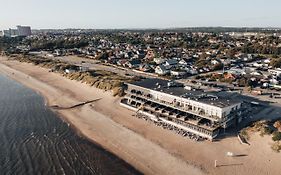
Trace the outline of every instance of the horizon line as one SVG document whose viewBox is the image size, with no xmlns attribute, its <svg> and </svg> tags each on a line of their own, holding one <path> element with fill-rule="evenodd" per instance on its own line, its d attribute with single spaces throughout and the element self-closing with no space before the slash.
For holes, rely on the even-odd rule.
<svg viewBox="0 0 281 175">
<path fill-rule="evenodd" d="M 164 30 L 181 29 L 185 29 L 202 28 L 226 28 L 241 29 L 245 28 L 246 29 L 281 29 L 281 27 L 273 27 L 269 26 L 265 27 L 260 27 L 240 26 L 242 27 L 236 26 L 194 26 L 190 27 L 131 27 L 125 28 L 127 27 L 121 28 L 122 27 L 110 28 L 81 28 L 77 27 L 70 28 L 72 27 L 64 28 L 35 28 L 31 30 Z"/>
</svg>

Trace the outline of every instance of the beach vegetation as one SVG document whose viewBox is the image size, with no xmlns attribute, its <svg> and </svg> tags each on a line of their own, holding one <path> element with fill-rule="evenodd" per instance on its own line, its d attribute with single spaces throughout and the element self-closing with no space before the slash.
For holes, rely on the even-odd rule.
<svg viewBox="0 0 281 175">
<path fill-rule="evenodd" d="M 33 56 L 16 55 L 15 57 L 18 61 L 23 62 L 31 63 L 38 66 L 50 69 L 52 72 L 56 72 L 61 73 L 61 74 L 69 79 L 79 81 L 81 82 L 105 91 L 112 91 L 113 95 L 116 96 L 122 96 L 124 93 L 124 84 L 125 82 L 129 82 L 136 81 L 140 79 L 139 77 L 134 77 L 130 78 L 121 76 L 115 73 L 109 71 L 101 70 L 78 71 L 77 71 L 70 73 L 65 73 L 65 69 L 75 69 L 78 67 L 77 66 L 69 64 L 55 60 L 43 57 Z"/>
<path fill-rule="evenodd" d="M 249 128 L 244 128 L 240 131 L 240 135 L 247 140 L 249 140 L 249 137 L 250 139 L 247 129 Z"/>
<path fill-rule="evenodd" d="M 262 136 L 267 135 L 271 135 L 272 134 L 274 130 L 270 127 L 269 126 L 265 126 L 261 128 L 260 131 L 260 135 Z"/>
<path fill-rule="evenodd" d="M 278 152 L 278 154 L 281 150 L 281 143 L 279 140 L 278 142 L 274 142 L 271 147 L 273 151 Z"/>
<path fill-rule="evenodd" d="M 277 131 L 273 132 L 272 136 L 273 134 L 272 139 L 274 141 L 281 141 L 281 132 Z"/>
</svg>

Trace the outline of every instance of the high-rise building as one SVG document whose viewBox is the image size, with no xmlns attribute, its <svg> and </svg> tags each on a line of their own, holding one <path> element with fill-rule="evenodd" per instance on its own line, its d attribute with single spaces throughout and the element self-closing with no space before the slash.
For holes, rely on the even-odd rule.
<svg viewBox="0 0 281 175">
<path fill-rule="evenodd" d="M 11 29 L 7 30 L 3 30 L 2 34 L 3 32 L 3 36 L 10 37 L 14 37 L 18 36 L 18 30 L 16 29 Z"/>
<path fill-rule="evenodd" d="M 17 29 L 13 29 L 3 30 L 2 32 L 2 36 L 9 37 L 25 36 L 30 36 L 31 34 L 31 27 L 27 26 L 17 26 Z"/>
<path fill-rule="evenodd" d="M 18 34 L 18 36 L 30 36 L 31 34 L 31 27 L 29 26 L 19 26 L 21 25 L 17 26 Z"/>
</svg>

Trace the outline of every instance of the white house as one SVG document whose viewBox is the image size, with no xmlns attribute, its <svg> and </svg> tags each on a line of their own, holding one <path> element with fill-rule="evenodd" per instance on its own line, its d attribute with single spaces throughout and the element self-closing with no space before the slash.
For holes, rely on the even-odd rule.
<svg viewBox="0 0 281 175">
<path fill-rule="evenodd" d="M 252 65 L 255 67 L 263 67 L 263 64 L 261 63 L 257 63 L 257 62 Z"/>
<path fill-rule="evenodd" d="M 183 65 L 187 65 L 188 63 L 185 59 L 181 59 L 179 62 L 179 64 Z"/>
<path fill-rule="evenodd" d="M 270 63 L 270 59 L 266 59 L 265 61 L 264 59 L 264 63 L 269 64 Z"/>
<path fill-rule="evenodd" d="M 154 61 L 157 65 L 158 63 L 158 65 L 163 63 L 166 62 L 167 59 L 163 58 L 154 58 L 153 62 Z"/>
<path fill-rule="evenodd" d="M 186 72 L 184 71 L 174 70 L 172 70 L 170 71 L 171 75 L 176 76 L 181 76 L 186 75 Z"/>
<path fill-rule="evenodd" d="M 159 75 L 165 75 L 171 72 L 167 69 L 166 68 L 165 66 L 161 65 L 157 66 L 155 69 L 155 73 Z"/>
<path fill-rule="evenodd" d="M 189 72 L 191 75 L 197 75 L 198 73 L 199 72 L 195 69 L 190 69 Z"/>
<path fill-rule="evenodd" d="M 211 64 L 214 65 L 218 64 L 220 62 L 216 60 L 211 60 Z"/>
<path fill-rule="evenodd" d="M 65 73 L 69 74 L 72 73 L 76 72 L 76 70 L 75 69 L 67 68 L 69 69 L 65 69 Z"/>
</svg>

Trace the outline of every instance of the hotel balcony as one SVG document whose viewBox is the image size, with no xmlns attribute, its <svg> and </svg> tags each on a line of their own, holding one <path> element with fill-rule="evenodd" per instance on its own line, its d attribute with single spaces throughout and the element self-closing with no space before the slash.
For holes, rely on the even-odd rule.
<svg viewBox="0 0 281 175">
<path fill-rule="evenodd" d="M 214 123 L 207 119 L 205 119 L 196 115 L 191 114 L 187 112 L 180 111 L 176 109 L 162 105 L 149 101 L 144 102 L 143 100 L 140 100 L 140 97 L 132 96 L 131 97 L 127 97 L 125 101 L 120 101 L 127 104 L 128 104 L 137 108 L 140 110 L 144 110 L 149 111 L 151 112 L 157 116 L 161 115 L 167 117 L 174 118 L 180 121 L 194 125 L 196 125 L 209 130 L 213 130 L 219 127 L 220 126 L 218 122 Z M 128 101 L 132 101 L 129 104 Z M 208 121 L 210 122 L 206 122 L 206 120 Z"/>
<path fill-rule="evenodd" d="M 146 95 L 143 94 L 139 91 L 130 90 L 125 92 L 127 93 L 125 94 L 133 95 L 137 97 L 143 98 L 142 99 L 147 101 L 148 100 L 157 103 L 159 103 L 166 106 L 177 109 L 184 112 L 187 112 L 194 115 L 200 116 L 200 117 L 208 119 L 214 121 L 220 121 L 225 118 L 219 118 L 218 116 L 210 115 L 206 114 L 203 109 L 195 110 L 193 110 L 192 106 L 184 107 L 183 105 L 179 105 L 172 103 L 171 103 L 161 100 L 153 98 L 152 98 L 150 94 Z"/>
<path fill-rule="evenodd" d="M 209 139 L 211 140 L 215 137 L 216 137 L 219 131 L 219 125 L 211 126 L 209 126 L 205 124 L 200 123 L 200 121 L 191 118 L 183 115 L 178 115 L 174 112 L 167 110 L 163 112 L 163 109 L 155 110 L 155 108 L 150 105 L 146 105 L 140 101 L 135 99 L 128 100 L 130 98 L 126 98 L 121 100 L 121 104 L 122 103 L 130 107 L 131 107 L 135 108 L 135 112 L 140 110 L 150 115 L 154 115 L 157 120 L 157 121 L 161 121 L 167 123 L 168 123 L 182 129 Z M 142 105 L 137 107 L 136 103 L 142 103 Z"/>
</svg>

